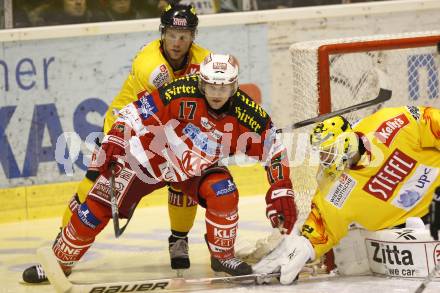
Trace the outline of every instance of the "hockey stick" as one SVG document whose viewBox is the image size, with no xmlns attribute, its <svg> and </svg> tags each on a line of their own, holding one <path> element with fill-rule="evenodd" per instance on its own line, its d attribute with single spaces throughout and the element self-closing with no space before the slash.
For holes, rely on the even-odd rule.
<svg viewBox="0 0 440 293">
<path fill-rule="evenodd" d="M 433 271 L 429 274 L 428 275 L 414 292 L 415 293 L 422 293 L 425 289 L 426 287 L 432 280 L 437 273 L 440 273 L 440 263 L 438 263 L 435 267 Z"/>
<path fill-rule="evenodd" d="M 177 278 L 167 278 L 150 280 L 128 281 L 111 282 L 96 284 L 78 283 L 70 282 L 63 272 L 56 259 L 52 251 L 49 247 L 42 247 L 37 250 L 37 254 L 47 276 L 50 282 L 54 287 L 56 292 L 63 293 L 67 292 L 74 293 L 107 292 L 126 292 L 141 291 L 164 290 L 179 290 L 190 289 L 191 287 L 212 285 L 217 284 L 252 284 L 256 283 L 258 278 L 266 279 L 279 277 L 281 273 L 263 274 L 255 274 L 239 276 L 215 277 L 189 279 Z"/>
<path fill-rule="evenodd" d="M 118 206 L 116 197 L 115 192 L 115 171 L 114 169 L 115 165 L 111 163 L 110 168 L 111 172 L 109 180 L 110 186 L 109 190 L 110 196 L 111 207 L 114 229 L 115 237 L 117 238 L 122 235 L 131 219 L 131 216 L 128 217 L 127 221 L 123 227 L 119 228 L 120 227 L 119 222 L 119 217 Z"/>
<path fill-rule="evenodd" d="M 299 128 L 315 123 L 320 122 L 324 120 L 335 116 L 344 114 L 358 110 L 378 104 L 389 100 L 392 96 L 392 92 L 393 91 L 381 88 L 380 89 L 377 97 L 371 100 L 354 105 L 325 114 L 315 117 L 311 118 L 295 123 L 291 127 L 291 129 L 295 129 Z M 288 130 L 287 128 L 283 130 Z"/>
</svg>

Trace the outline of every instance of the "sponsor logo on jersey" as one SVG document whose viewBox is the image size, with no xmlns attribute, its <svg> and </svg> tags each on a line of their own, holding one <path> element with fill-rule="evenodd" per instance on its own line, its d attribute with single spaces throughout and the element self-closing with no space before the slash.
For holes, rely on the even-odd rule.
<svg viewBox="0 0 440 293">
<path fill-rule="evenodd" d="M 383 122 L 375 132 L 375 136 L 384 144 L 389 147 L 393 140 L 396 134 L 404 127 L 408 124 L 409 124 L 409 121 L 405 114 L 401 114 L 388 120 Z"/>
<path fill-rule="evenodd" d="M 392 204 L 397 207 L 408 211 L 419 202 L 426 193 L 438 176 L 439 172 L 439 169 L 423 165 L 419 165 L 416 169 L 411 177 L 406 180 L 403 186 L 399 189 L 398 193 L 393 200 Z"/>
<path fill-rule="evenodd" d="M 403 182 L 408 175 L 414 168 L 417 162 L 417 161 L 408 156 L 398 149 L 396 149 L 389 157 L 376 174 L 370 178 L 370 180 L 364 185 L 363 190 L 368 193 L 381 200 L 386 201 L 390 199 L 397 187 L 400 182 Z"/>
<path fill-rule="evenodd" d="M 338 208 L 342 208 L 348 196 L 356 185 L 356 182 L 353 177 L 352 177 L 347 174 L 343 173 L 339 178 L 339 180 L 334 184 L 329 192 L 326 197 L 326 199 L 336 207 Z"/>
<path fill-rule="evenodd" d="M 159 88 L 163 86 L 163 85 L 171 80 L 170 75 L 167 68 L 164 64 L 162 64 L 154 70 L 152 72 L 150 76 L 150 83 L 154 85 L 157 88 Z"/>
<path fill-rule="evenodd" d="M 222 146 L 216 142 L 213 141 L 209 139 L 207 134 L 203 132 L 197 127 L 191 123 L 188 123 L 183 129 L 183 133 L 190 139 L 195 147 L 209 155 L 214 156 L 220 152 Z"/>
<path fill-rule="evenodd" d="M 268 115 L 264 109 L 257 103 L 249 98 L 250 97 L 245 96 L 243 92 L 238 91 L 237 94 L 237 95 L 241 101 L 242 102 L 245 104 L 257 114 L 258 114 L 259 117 L 263 118 L 267 118 L 268 116 Z"/>
<path fill-rule="evenodd" d="M 89 209 L 87 205 L 87 203 L 84 203 L 80 205 L 77 211 L 78 216 L 82 223 L 91 228 L 94 229 L 101 223 Z"/>
<path fill-rule="evenodd" d="M 193 95 L 195 94 L 197 90 L 197 86 L 187 85 L 173 85 L 172 87 L 168 87 L 165 91 L 164 96 L 165 96 L 165 100 L 169 102 L 170 101 L 174 98 L 186 96 Z"/>
<path fill-rule="evenodd" d="M 200 98 L 205 98 L 198 89 L 198 80 L 199 80 L 197 75 L 186 75 L 176 79 L 171 82 L 166 84 L 158 89 L 159 93 L 161 99 L 165 105 L 169 104 L 172 100 L 183 97 Z"/>
<path fill-rule="evenodd" d="M 215 128 L 215 124 L 205 117 L 201 117 L 200 123 L 209 133 L 214 139 L 219 140 L 223 135 L 223 133 L 216 129 Z"/>
<path fill-rule="evenodd" d="M 421 194 L 414 190 L 405 190 L 401 193 L 396 196 L 396 200 L 395 205 L 404 209 L 408 209 L 412 207 L 418 202 L 421 197 Z"/>
<path fill-rule="evenodd" d="M 201 117 L 201 121 L 200 119 L 201 124 L 206 130 L 210 130 L 215 127 L 215 124 L 209 120 L 209 119 L 205 117 Z"/>
<path fill-rule="evenodd" d="M 151 116 L 158 111 L 158 109 L 156 105 L 152 96 L 148 94 L 149 95 L 145 95 L 139 100 L 135 102 L 138 110 L 138 112 L 141 117 L 141 118 L 146 119 Z"/>
<path fill-rule="evenodd" d="M 254 101 L 247 97 L 243 92 L 237 91 L 235 98 L 236 103 L 234 108 L 234 112 L 239 122 L 249 128 L 253 131 L 260 134 L 265 130 L 266 124 L 269 120 L 268 115 L 263 108 Z"/>
<path fill-rule="evenodd" d="M 419 120 L 421 116 L 419 108 L 415 106 L 407 106 L 406 108 L 408 111 L 417 122 Z"/>
<path fill-rule="evenodd" d="M 187 22 L 186 18 L 181 18 L 173 17 L 173 26 L 187 26 Z"/>
<path fill-rule="evenodd" d="M 217 196 L 223 196 L 231 193 L 237 190 L 236 187 L 235 183 L 230 179 L 226 179 L 212 185 L 212 188 L 216 195 Z"/>
</svg>

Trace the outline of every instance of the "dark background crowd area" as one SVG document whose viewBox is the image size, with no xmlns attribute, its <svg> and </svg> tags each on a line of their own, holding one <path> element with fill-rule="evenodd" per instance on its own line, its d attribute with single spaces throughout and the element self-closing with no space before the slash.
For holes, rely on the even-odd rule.
<svg viewBox="0 0 440 293">
<path fill-rule="evenodd" d="M 2 28 L 16 28 L 40 26 L 70 24 L 138 19 L 159 17 L 164 7 L 170 3 L 194 4 L 199 14 L 220 13 L 243 11 L 286 8 L 349 3 L 358 2 L 365 2 L 369 0 L 252 0 L 147 0 L 13 0 L 9 10 L 13 12 L 8 16 L 8 10 L 5 4 L 7 0 L 2 0 Z M 10 25 L 5 25 L 9 20 Z"/>
</svg>

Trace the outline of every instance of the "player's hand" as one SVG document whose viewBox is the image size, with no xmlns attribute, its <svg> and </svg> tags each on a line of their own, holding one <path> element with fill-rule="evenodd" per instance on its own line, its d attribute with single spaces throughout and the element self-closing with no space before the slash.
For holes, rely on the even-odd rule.
<svg viewBox="0 0 440 293">
<path fill-rule="evenodd" d="M 284 238 L 276 248 L 270 253 L 253 266 L 253 273 L 264 274 L 279 272 L 281 273 L 280 278 L 280 283 L 284 285 L 288 285 L 293 283 L 306 262 L 315 258 L 315 253 L 312 245 L 308 239 L 302 236 L 298 236 L 293 233 L 289 235 L 285 235 Z"/>
<path fill-rule="evenodd" d="M 110 173 L 110 166 L 113 165 L 116 171 L 116 175 L 124 166 L 124 162 L 121 158 L 125 156 L 125 148 L 126 144 L 123 138 L 117 133 L 112 130 L 105 136 L 102 143 L 100 151 L 98 153 L 99 159 L 102 163 L 99 168 L 99 172 L 107 178 L 109 177 Z"/>
<path fill-rule="evenodd" d="M 296 207 L 294 200 L 294 193 L 292 189 L 288 188 L 282 188 L 269 191 L 266 196 L 266 216 L 270 221 L 273 228 L 280 228 L 281 233 L 290 234 L 295 223 L 297 218 Z"/>
</svg>

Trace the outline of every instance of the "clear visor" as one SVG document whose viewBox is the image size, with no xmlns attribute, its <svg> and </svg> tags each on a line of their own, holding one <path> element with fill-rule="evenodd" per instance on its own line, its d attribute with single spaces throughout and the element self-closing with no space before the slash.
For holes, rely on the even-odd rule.
<svg viewBox="0 0 440 293">
<path fill-rule="evenodd" d="M 205 84 L 205 95 L 211 97 L 224 98 L 228 98 L 232 96 L 233 94 L 234 84 L 222 85 L 209 84 Z"/>
<path fill-rule="evenodd" d="M 221 98 L 227 99 L 228 98 L 234 95 L 236 90 L 237 90 L 237 84 L 236 82 L 229 84 L 212 84 L 205 82 L 202 78 L 200 81 L 200 87 L 201 91 L 205 94 L 206 97 Z"/>
<path fill-rule="evenodd" d="M 166 42 L 175 42 L 179 41 L 184 42 L 189 42 L 193 41 L 193 36 L 194 38 L 193 32 L 192 30 L 184 29 L 166 28 L 164 33 L 163 38 Z"/>
</svg>

